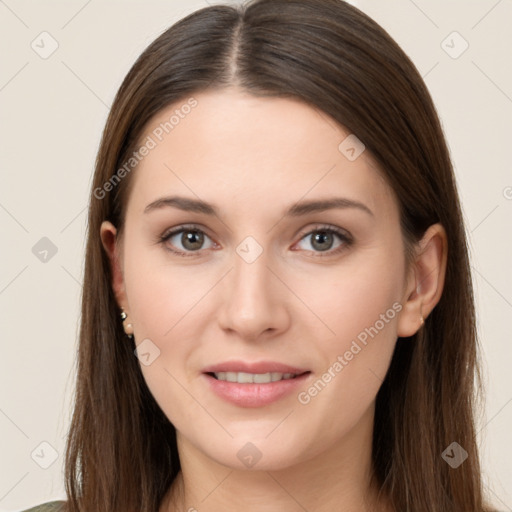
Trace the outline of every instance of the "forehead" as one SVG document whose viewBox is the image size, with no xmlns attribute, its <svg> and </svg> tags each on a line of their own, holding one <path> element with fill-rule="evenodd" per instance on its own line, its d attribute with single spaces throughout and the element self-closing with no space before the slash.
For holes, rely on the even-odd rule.
<svg viewBox="0 0 512 512">
<path fill-rule="evenodd" d="M 238 215 L 242 210 L 269 209 L 275 208 L 277 212 L 302 198 L 319 198 L 338 194 L 365 202 L 376 213 L 387 213 L 396 208 L 393 194 L 368 152 L 364 151 L 354 159 L 362 148 L 352 134 L 324 113 L 295 99 L 258 97 L 234 89 L 196 94 L 170 106 L 157 113 L 148 123 L 139 141 L 151 148 L 141 160 L 134 172 L 131 203 L 140 209 L 159 196 L 178 192 L 199 197 L 215 204 L 236 206 Z"/>
</svg>

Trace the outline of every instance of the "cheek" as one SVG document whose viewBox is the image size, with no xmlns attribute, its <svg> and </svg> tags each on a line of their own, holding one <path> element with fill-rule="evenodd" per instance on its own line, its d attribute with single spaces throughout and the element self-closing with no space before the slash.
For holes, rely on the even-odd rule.
<svg viewBox="0 0 512 512">
<path fill-rule="evenodd" d="M 393 308 L 393 304 L 401 300 L 403 265 L 403 254 L 390 248 L 380 248 L 368 252 L 361 257 L 349 257 L 338 266 L 299 277 L 290 275 L 287 279 L 294 281 L 294 291 L 302 298 L 314 315 L 318 333 L 324 340 L 328 340 L 329 352 L 334 348 L 342 348 L 360 333 L 378 322 L 379 330 L 391 331 L 389 327 L 395 325 L 397 317 L 397 307 Z M 386 328 L 382 330 L 381 315 L 384 315 Z"/>
<path fill-rule="evenodd" d="M 301 403 L 315 403 L 314 407 L 318 409 L 337 411 L 345 418 L 339 425 L 356 420 L 372 402 L 387 372 L 397 338 L 397 320 L 402 307 L 400 302 L 403 283 L 401 279 L 404 261 L 402 253 L 389 249 L 369 252 L 366 257 L 339 267 L 338 271 L 300 280 L 297 290 L 316 315 L 310 326 L 311 332 L 318 332 L 313 350 L 318 350 L 323 366 L 313 387 L 305 389 Z"/>
<path fill-rule="evenodd" d="M 197 267 L 184 267 L 165 260 L 164 248 L 156 247 L 142 249 L 134 244 L 133 249 L 127 249 L 125 263 L 125 283 L 131 316 L 135 328 L 136 338 L 145 337 L 155 338 L 155 342 L 165 344 L 167 340 L 176 336 L 175 332 L 183 330 L 183 326 L 197 313 L 196 307 L 215 281 L 208 271 L 202 270 Z"/>
<path fill-rule="evenodd" d="M 207 276 L 199 280 L 194 272 L 170 264 L 162 263 L 162 255 L 156 254 L 163 249 L 141 249 L 141 244 L 134 244 L 130 249 L 127 243 L 126 259 L 124 263 L 126 292 L 128 297 L 130 315 L 134 325 L 136 345 L 142 344 L 151 354 L 150 364 L 144 364 L 142 358 L 140 366 L 144 379 L 152 395 L 171 422 L 178 428 L 185 428 L 189 423 L 188 415 L 193 411 L 198 414 L 197 405 L 187 391 L 186 364 L 195 348 L 193 339 L 197 339 L 194 321 L 195 316 L 200 309 L 201 299 L 208 290 L 204 283 L 209 281 Z"/>
</svg>

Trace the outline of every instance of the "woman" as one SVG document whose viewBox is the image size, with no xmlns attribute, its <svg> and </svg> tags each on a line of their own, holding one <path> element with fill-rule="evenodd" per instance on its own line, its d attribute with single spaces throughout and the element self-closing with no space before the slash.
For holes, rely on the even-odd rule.
<svg viewBox="0 0 512 512">
<path fill-rule="evenodd" d="M 339 0 L 255 0 L 239 7 L 215 5 L 195 12 L 164 32 L 139 58 L 123 82 L 111 110 L 98 154 L 90 204 L 75 407 L 66 450 L 67 502 L 47 504 L 48 510 L 121 512 L 246 510 L 250 511 L 488 511 L 483 495 L 473 415 L 474 381 L 478 374 L 474 306 L 463 222 L 449 153 L 432 100 L 414 65 L 381 27 L 355 8 Z"/>
</svg>

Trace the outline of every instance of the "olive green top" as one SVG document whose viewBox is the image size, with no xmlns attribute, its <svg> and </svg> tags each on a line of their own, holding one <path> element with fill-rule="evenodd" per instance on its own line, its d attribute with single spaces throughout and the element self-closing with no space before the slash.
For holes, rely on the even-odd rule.
<svg viewBox="0 0 512 512">
<path fill-rule="evenodd" d="M 49 502 L 42 504 L 38 505 L 29 509 L 22 511 L 23 512 L 58 512 L 60 511 L 62 506 L 65 502 L 66 501 L 51 501 L 53 502 Z"/>
</svg>

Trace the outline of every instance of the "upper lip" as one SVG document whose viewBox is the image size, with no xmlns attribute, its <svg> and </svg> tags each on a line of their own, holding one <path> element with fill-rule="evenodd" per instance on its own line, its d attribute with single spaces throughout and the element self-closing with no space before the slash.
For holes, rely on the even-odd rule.
<svg viewBox="0 0 512 512">
<path fill-rule="evenodd" d="M 232 360 L 220 363 L 209 366 L 203 369 L 203 373 L 234 372 L 240 372 L 258 374 L 263 374 L 273 372 L 282 373 L 301 374 L 307 372 L 308 370 L 273 361 L 267 361 L 249 362 Z"/>
</svg>

